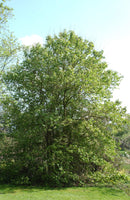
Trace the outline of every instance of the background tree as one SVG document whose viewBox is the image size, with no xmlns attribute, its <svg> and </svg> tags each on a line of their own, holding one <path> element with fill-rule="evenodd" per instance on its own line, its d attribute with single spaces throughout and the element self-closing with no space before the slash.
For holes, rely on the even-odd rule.
<svg viewBox="0 0 130 200">
<path fill-rule="evenodd" d="M 11 8 L 7 6 L 7 2 L 6 0 L 2 0 L 0 4 L 0 70 L 4 70 L 4 68 L 16 58 L 17 52 L 19 48 L 18 45 L 17 41 L 13 34 L 8 29 L 9 20 L 12 16 L 12 8 Z"/>
<path fill-rule="evenodd" d="M 103 51 L 96 51 L 92 42 L 90 42 L 79 37 L 72 31 L 67 32 L 65 31 L 54 37 L 48 36 L 46 39 L 46 43 L 43 47 L 38 45 L 24 51 L 25 58 L 20 65 L 16 65 L 13 69 L 4 73 L 3 79 L 10 94 L 6 98 L 3 103 L 6 118 L 10 127 L 8 132 L 12 139 L 14 147 L 9 150 L 10 154 L 9 159 L 5 159 L 5 166 L 8 166 L 8 181 L 12 181 L 12 177 L 19 177 L 18 183 L 22 183 L 23 179 L 26 183 L 36 183 L 49 184 L 54 186 L 59 185 L 66 185 L 106 181 L 114 181 L 122 176 L 114 167 L 114 162 L 116 155 L 116 146 L 114 136 L 119 130 L 124 120 L 125 112 L 118 101 L 112 103 L 111 99 L 113 90 L 119 85 L 121 77 L 115 72 L 107 68 L 107 64 L 104 60 Z M 14 171 L 9 173 L 9 169 L 14 169 Z M 6 171 L 6 167 L 3 169 Z"/>
<path fill-rule="evenodd" d="M 121 130 L 116 134 L 116 140 L 119 144 L 122 150 L 127 150 L 129 153 L 130 149 L 130 114 L 127 114 L 126 119 L 126 124 L 123 125 Z"/>
<path fill-rule="evenodd" d="M 8 128 L 8 121 L 5 121 L 4 116 L 4 111 L 2 106 L 1 101 L 4 97 L 4 94 L 7 92 L 4 85 L 2 77 L 2 74 L 4 70 L 8 70 L 9 67 L 10 69 L 12 65 L 16 62 L 17 58 L 17 53 L 19 50 L 20 49 L 18 43 L 16 39 L 13 35 L 14 34 L 9 31 L 9 20 L 11 19 L 12 15 L 12 10 L 11 8 L 7 6 L 7 1 L 5 0 L 1 0 L 0 3 L 0 168 L 1 170 L 4 164 L 5 155 L 8 159 L 9 155 L 9 153 L 7 157 L 7 153 L 6 150 L 10 145 L 11 147 L 12 140 L 10 136 L 8 134 L 7 136 Z M 4 159 L 3 157 L 4 154 Z M 3 86 L 3 90 L 2 88 Z"/>
</svg>

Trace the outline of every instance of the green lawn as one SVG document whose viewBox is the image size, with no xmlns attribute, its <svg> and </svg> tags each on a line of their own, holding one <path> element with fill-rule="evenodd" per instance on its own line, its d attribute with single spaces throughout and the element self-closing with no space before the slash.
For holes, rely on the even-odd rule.
<svg viewBox="0 0 130 200">
<path fill-rule="evenodd" d="M 0 200 L 130 200 L 130 197 L 124 192 L 122 190 L 109 188 L 105 187 L 91 187 L 81 188 L 77 187 L 73 188 L 51 189 L 42 188 L 34 187 L 16 187 L 4 185 L 0 186 Z"/>
</svg>

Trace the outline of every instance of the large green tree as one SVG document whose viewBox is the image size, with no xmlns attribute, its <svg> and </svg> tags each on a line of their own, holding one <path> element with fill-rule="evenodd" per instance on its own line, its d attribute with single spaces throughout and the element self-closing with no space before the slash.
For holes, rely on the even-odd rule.
<svg viewBox="0 0 130 200">
<path fill-rule="evenodd" d="M 49 183 L 53 185 L 64 184 L 75 184 L 92 182 L 109 181 L 113 181 L 122 176 L 114 169 L 114 162 L 116 154 L 116 148 L 114 136 L 119 130 L 123 122 L 125 114 L 125 109 L 123 109 L 118 101 L 114 102 L 111 101 L 113 91 L 119 84 L 121 78 L 118 73 L 108 69 L 107 63 L 104 60 L 103 51 L 96 51 L 92 42 L 85 40 L 78 36 L 72 31 L 67 32 L 65 31 L 54 37 L 48 36 L 46 39 L 46 44 L 43 46 L 38 45 L 34 46 L 30 49 L 26 49 L 24 53 L 25 57 L 22 63 L 4 74 L 3 79 L 7 87 L 9 94 L 3 102 L 4 109 L 10 126 L 8 131 L 11 136 L 14 145 L 9 151 L 10 156 L 6 153 L 5 163 L 9 166 L 13 166 L 15 170 L 13 176 L 19 173 L 19 182 L 22 180 L 33 183 Z"/>
</svg>

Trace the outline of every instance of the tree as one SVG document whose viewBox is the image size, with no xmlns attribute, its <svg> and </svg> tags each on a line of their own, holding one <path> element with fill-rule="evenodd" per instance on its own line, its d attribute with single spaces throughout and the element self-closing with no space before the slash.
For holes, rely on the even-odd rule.
<svg viewBox="0 0 130 200">
<path fill-rule="evenodd" d="M 20 49 L 20 47 L 17 41 L 12 32 L 10 32 L 8 28 L 9 20 L 11 19 L 12 15 L 12 11 L 13 9 L 7 6 L 7 0 L 1 0 L 0 5 L 0 100 L 2 97 L 3 99 L 2 94 L 6 92 L 4 91 L 6 90 L 2 91 L 3 80 L 2 82 L 2 73 L 3 71 L 9 69 L 7 68 L 11 68 L 12 65 L 15 64 L 18 59 L 18 53 Z M 1 104 L 0 106 L 0 112 L 2 111 Z"/>
<path fill-rule="evenodd" d="M 14 145 L 12 153 L 8 162 L 16 169 L 15 172 L 19 177 L 18 183 L 22 180 L 33 183 L 41 183 L 55 185 L 67 185 L 83 183 L 107 181 L 114 181 L 121 176 L 114 168 L 114 162 L 116 154 L 116 146 L 114 136 L 118 131 L 123 122 L 125 111 L 121 106 L 119 101 L 113 102 L 111 100 L 113 90 L 119 85 L 121 78 L 118 73 L 108 69 L 107 64 L 104 60 L 103 51 L 96 51 L 92 42 L 85 40 L 78 36 L 72 31 L 67 32 L 65 31 L 54 37 L 48 36 L 46 39 L 46 43 L 43 47 L 39 45 L 34 46 L 24 52 L 25 57 L 23 61 L 20 65 L 16 65 L 12 70 L 4 73 L 3 79 L 10 94 L 6 98 L 3 102 L 3 105 L 9 125 L 9 135 L 11 135 Z"/>
<path fill-rule="evenodd" d="M 8 17 L 9 19 L 11 15 L 12 17 L 11 11 L 13 10 L 6 5 L 6 0 L 2 0 L 0 4 L 0 29 L 1 31 L 3 27 L 5 30 L 5 25 L 8 21 Z"/>
<path fill-rule="evenodd" d="M 19 49 L 19 46 L 16 39 L 13 34 L 8 29 L 8 22 L 9 20 L 12 16 L 12 9 L 6 5 L 7 0 L 2 0 L 0 4 L 0 70 L 3 71 L 9 64 L 10 63 L 17 57 L 17 53 Z"/>
<path fill-rule="evenodd" d="M 3 71 L 9 69 L 7 68 L 11 68 L 12 65 L 16 63 L 16 60 L 18 60 L 18 56 L 17 53 L 19 52 L 20 48 L 20 47 L 16 39 L 13 34 L 8 29 L 8 25 L 9 21 L 12 16 L 12 11 L 13 9 L 7 6 L 7 0 L 1 0 L 0 5 L 0 100 L 2 97 L 3 99 L 2 94 L 6 92 L 5 89 L 2 91 L 3 82 L 2 79 L 2 73 Z M 2 108 L 0 103 L 0 112 L 2 112 Z M 2 114 L 3 113 L 0 113 L 0 117 Z"/>
<path fill-rule="evenodd" d="M 5 0 L 1 0 L 0 3 L 0 169 L 2 169 L 4 162 L 5 157 L 6 157 L 8 161 L 9 154 L 9 152 L 7 157 L 6 154 L 7 156 L 6 148 L 7 150 L 10 145 L 10 148 L 12 143 L 12 139 L 8 134 L 7 136 L 8 128 L 8 121 L 5 121 L 4 114 L 5 114 L 2 106 L 1 101 L 4 97 L 3 94 L 7 93 L 6 92 L 2 77 L 2 74 L 4 70 L 8 70 L 9 67 L 10 69 L 12 65 L 15 64 L 15 63 L 17 59 L 17 54 L 19 50 L 20 49 L 17 41 L 13 34 L 9 30 L 8 23 L 9 25 L 9 20 L 11 19 L 12 15 L 12 10 L 11 8 L 7 6 L 7 1 Z M 7 176 L 7 172 L 3 175 Z M 3 91 L 2 89 L 3 86 Z M 4 159 L 3 157 L 4 154 Z"/>
<path fill-rule="evenodd" d="M 129 152 L 130 148 L 130 114 L 127 114 L 126 117 L 126 124 L 123 124 L 121 131 L 120 129 L 119 131 L 116 135 L 116 140 L 119 144 L 122 150 L 128 150 Z"/>
</svg>

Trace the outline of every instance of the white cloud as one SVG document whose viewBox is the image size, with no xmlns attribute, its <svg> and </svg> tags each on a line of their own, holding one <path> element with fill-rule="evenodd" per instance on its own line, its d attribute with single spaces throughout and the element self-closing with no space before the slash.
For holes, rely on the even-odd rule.
<svg viewBox="0 0 130 200">
<path fill-rule="evenodd" d="M 33 35 L 29 36 L 26 36 L 22 38 L 20 38 L 20 42 L 21 41 L 23 45 L 28 46 L 32 46 L 37 44 L 38 43 L 42 45 L 43 45 L 43 38 L 41 36 L 37 35 Z"/>
<path fill-rule="evenodd" d="M 114 92 L 114 99 L 120 99 L 122 102 L 124 104 L 122 105 L 127 107 L 129 114 L 130 112 L 130 95 L 129 91 L 130 83 L 130 37 L 126 37 L 128 38 L 124 38 L 112 40 L 106 43 L 104 50 L 104 54 L 106 58 L 109 68 L 118 72 L 122 75 L 124 76 L 124 77 L 120 85 L 119 89 Z"/>
<path fill-rule="evenodd" d="M 129 38 L 125 38 L 114 40 L 109 41 L 105 46 L 104 53 L 108 63 L 110 67 L 125 75 L 125 73 L 127 73 L 130 69 L 128 66 L 130 66 L 130 58 L 129 60 L 130 54 L 130 36 Z"/>
</svg>

